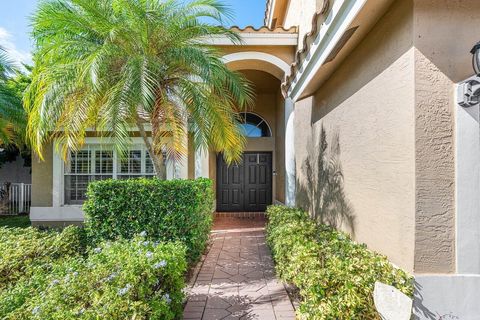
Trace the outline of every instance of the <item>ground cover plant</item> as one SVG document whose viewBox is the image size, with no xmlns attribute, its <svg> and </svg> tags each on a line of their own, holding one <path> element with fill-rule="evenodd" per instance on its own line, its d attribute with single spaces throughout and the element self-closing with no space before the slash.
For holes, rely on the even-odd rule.
<svg viewBox="0 0 480 320">
<path fill-rule="evenodd" d="M 300 319 L 381 319 L 375 309 L 373 299 L 374 283 L 379 281 L 393 286 L 409 296 L 413 296 L 413 282 L 411 276 L 391 264 L 386 257 L 367 249 L 365 245 L 356 243 L 346 234 L 325 225 L 320 225 L 314 222 L 305 211 L 299 209 L 280 206 L 273 206 L 268 208 L 267 240 L 272 250 L 277 272 L 281 279 L 297 287 L 301 297 L 300 309 L 296 312 Z"/>
<path fill-rule="evenodd" d="M 87 248 L 84 244 L 83 231 L 77 227 L 68 227 L 61 232 L 55 231 L 42 232 L 32 228 L 22 229 L 0 229 L 1 250 L 0 255 L 0 318 L 6 319 L 176 319 L 182 314 L 184 276 L 187 266 L 185 255 L 185 246 L 181 243 L 168 243 L 147 241 L 145 232 L 131 239 L 112 242 L 103 242 L 96 247 Z M 16 242 L 17 247 L 11 245 Z"/>
<path fill-rule="evenodd" d="M 16 216 L 0 216 L 0 227 L 16 227 L 25 228 L 30 226 L 31 225 L 30 220 L 28 215 L 18 215 Z"/>
<path fill-rule="evenodd" d="M 197 259 L 204 250 L 212 222 L 213 196 L 212 182 L 208 179 L 165 181 L 154 179 L 133 179 L 120 181 L 111 180 L 92 183 L 89 187 L 89 199 L 85 205 L 87 215 L 86 228 L 70 226 L 62 230 L 41 230 L 34 228 L 0 228 L 0 319 L 178 319 L 182 313 L 184 280 L 188 265 Z"/>
<path fill-rule="evenodd" d="M 87 195 L 89 200 L 83 205 L 86 216 L 85 227 L 89 238 L 94 241 L 122 239 L 128 239 L 145 230 L 151 240 L 180 241 L 186 245 L 188 262 L 194 262 L 199 258 L 205 247 L 211 229 L 214 198 L 212 181 L 208 179 L 163 181 L 158 179 L 131 179 L 129 180 L 107 180 L 93 182 L 89 184 Z"/>
</svg>

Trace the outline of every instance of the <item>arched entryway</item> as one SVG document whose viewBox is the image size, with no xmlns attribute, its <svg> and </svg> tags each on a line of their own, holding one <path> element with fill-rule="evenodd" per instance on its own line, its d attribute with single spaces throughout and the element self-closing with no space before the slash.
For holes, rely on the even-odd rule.
<svg viewBox="0 0 480 320">
<path fill-rule="evenodd" d="M 281 83 L 290 70 L 290 63 L 293 59 L 294 48 L 282 45 L 266 47 L 242 45 L 243 46 L 225 46 L 224 61 L 230 69 L 242 73 L 253 85 L 256 95 L 255 103 L 249 110 L 245 110 L 252 120 L 255 114 L 261 119 L 259 125 L 268 124 L 261 129 L 255 126 L 255 135 L 245 137 L 247 141 L 242 162 L 234 167 L 227 166 L 220 155 L 211 152 L 196 155 L 195 171 L 214 179 L 217 193 L 217 211 L 264 211 L 267 206 L 276 202 L 289 203 L 288 199 L 293 198 L 287 196 L 295 182 L 293 172 L 286 172 L 287 168 L 294 171 L 294 166 L 286 165 L 292 162 L 293 154 L 285 153 L 294 149 L 286 146 L 287 141 L 286 137 L 291 135 L 286 132 L 288 122 L 293 120 L 292 114 L 293 108 L 287 106 L 281 91 Z"/>
</svg>

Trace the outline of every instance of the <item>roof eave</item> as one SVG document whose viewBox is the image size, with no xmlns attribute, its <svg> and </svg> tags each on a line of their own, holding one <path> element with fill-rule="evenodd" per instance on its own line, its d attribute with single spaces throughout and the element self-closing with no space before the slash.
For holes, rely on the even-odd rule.
<svg viewBox="0 0 480 320">
<path fill-rule="evenodd" d="M 303 48 L 298 51 L 290 73 L 282 84 L 282 91 L 285 96 L 297 101 L 311 95 L 329 76 L 353 47 L 364 37 L 392 1 L 393 0 L 337 0 L 327 12 L 315 14 L 312 31 L 305 36 Z M 357 20 L 361 11 L 369 20 L 364 17 L 362 21 Z M 346 40 L 343 38 L 354 29 Z M 341 41 L 345 41 L 341 47 Z M 368 15 L 364 13 L 368 11 Z"/>
<path fill-rule="evenodd" d="M 241 43 L 239 44 L 234 43 L 231 39 L 226 36 L 213 37 L 205 40 L 205 42 L 212 45 L 221 46 L 239 45 L 250 46 L 292 46 L 294 47 L 298 45 L 298 37 L 297 28 L 293 27 L 288 29 L 280 28 L 270 29 L 264 26 L 259 28 L 255 28 L 251 26 L 240 28 L 236 26 L 230 28 L 241 36 Z"/>
</svg>

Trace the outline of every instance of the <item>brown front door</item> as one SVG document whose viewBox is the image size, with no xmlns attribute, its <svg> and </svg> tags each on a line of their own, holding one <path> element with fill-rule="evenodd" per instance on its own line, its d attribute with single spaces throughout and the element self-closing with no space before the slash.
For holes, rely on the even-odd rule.
<svg viewBox="0 0 480 320">
<path fill-rule="evenodd" d="M 217 156 L 217 211 L 226 212 L 238 212 L 247 211 L 252 212 L 261 211 L 265 211 L 267 206 L 272 203 L 272 154 L 268 152 L 245 152 L 240 163 L 228 166 L 225 162 L 222 155 Z"/>
</svg>

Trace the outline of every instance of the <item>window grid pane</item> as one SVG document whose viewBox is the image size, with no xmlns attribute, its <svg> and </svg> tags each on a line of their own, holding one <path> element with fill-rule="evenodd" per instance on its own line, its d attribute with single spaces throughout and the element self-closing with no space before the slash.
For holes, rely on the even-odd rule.
<svg viewBox="0 0 480 320">
<path fill-rule="evenodd" d="M 153 162 L 147 150 L 145 153 L 145 173 L 148 174 L 154 174 L 154 167 Z"/>
<path fill-rule="evenodd" d="M 70 157 L 70 162 L 65 166 L 64 183 L 65 204 L 82 204 L 86 199 L 86 193 L 89 181 L 94 181 L 114 178 L 114 165 L 118 169 L 117 178 L 121 179 L 142 178 L 140 177 L 153 178 L 156 176 L 152 161 L 147 151 L 143 149 L 136 149 L 128 151 L 126 159 L 119 157 L 115 163 L 114 158 L 114 152 L 110 149 L 104 150 L 90 146 L 87 150 L 83 150 L 76 152 L 71 152 Z"/>
<path fill-rule="evenodd" d="M 95 153 L 95 173 L 98 174 L 113 174 L 113 151 L 111 150 L 97 150 Z"/>
<path fill-rule="evenodd" d="M 265 120 L 255 114 L 246 112 L 241 114 L 242 121 L 239 125 L 241 131 L 244 136 L 252 138 L 265 137 L 271 137 L 271 132 L 269 127 Z"/>
<path fill-rule="evenodd" d="M 91 158 L 91 154 L 90 150 L 83 150 L 75 153 L 71 151 L 70 156 L 70 165 L 69 172 L 73 174 L 89 174 L 90 172 Z"/>
<path fill-rule="evenodd" d="M 122 159 L 121 162 L 120 170 L 120 174 L 141 174 L 141 168 L 142 154 L 141 150 L 132 150 L 128 152 L 127 157 Z"/>
</svg>

